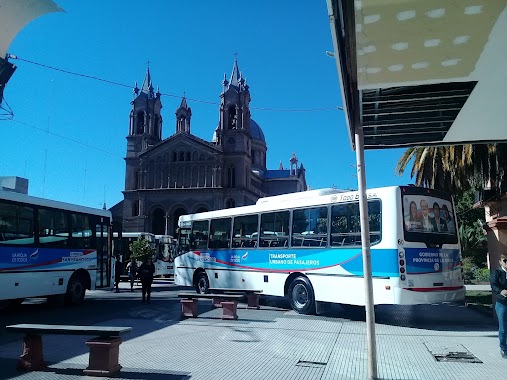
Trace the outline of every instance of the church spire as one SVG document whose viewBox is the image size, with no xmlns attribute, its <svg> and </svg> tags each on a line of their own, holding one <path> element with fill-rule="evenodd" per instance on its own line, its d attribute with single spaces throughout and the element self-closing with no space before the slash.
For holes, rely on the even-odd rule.
<svg viewBox="0 0 507 380">
<path fill-rule="evenodd" d="M 154 89 L 152 83 L 149 66 L 149 62 L 148 61 L 148 66 L 144 80 L 141 90 L 141 94 L 145 94 L 148 98 L 153 98 L 155 97 L 154 93 Z"/>
<path fill-rule="evenodd" d="M 176 111 L 176 133 L 183 132 L 190 133 L 190 124 L 192 113 L 191 108 L 188 106 L 185 95 L 183 95 L 180 106 Z"/>
<path fill-rule="evenodd" d="M 230 78 L 229 82 L 229 86 L 233 86 L 237 88 L 239 87 L 239 81 L 241 77 L 241 75 L 238 66 L 237 58 L 235 58 L 235 59 L 232 72 Z"/>
</svg>

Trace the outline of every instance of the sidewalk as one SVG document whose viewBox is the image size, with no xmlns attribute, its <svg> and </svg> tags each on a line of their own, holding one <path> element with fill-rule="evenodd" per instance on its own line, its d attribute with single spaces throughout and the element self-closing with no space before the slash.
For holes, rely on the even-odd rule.
<svg viewBox="0 0 507 380">
<path fill-rule="evenodd" d="M 220 320 L 221 309 L 211 309 L 210 302 L 200 302 L 200 316 L 195 319 L 179 320 L 180 307 L 175 293 L 155 294 L 151 305 L 137 305 L 122 317 L 102 321 L 101 325 L 133 326 L 132 333 L 125 336 L 124 342 L 120 347 L 120 364 L 124 367 L 116 379 L 256 379 L 329 379 L 368 379 L 366 330 L 364 319 L 364 309 L 354 308 L 346 314 L 340 306 L 334 306 L 327 316 L 305 316 L 278 307 L 262 306 L 260 310 L 247 310 L 243 304 L 238 310 L 239 319 L 235 321 Z M 454 305 L 421 305 L 417 306 L 380 306 L 376 308 L 376 339 L 379 379 L 462 380 L 504 378 L 507 361 L 499 356 L 497 329 L 493 319 L 466 307 Z M 88 362 L 88 355 L 82 336 L 44 336 L 44 354 L 50 368 L 45 372 L 20 373 L 14 369 L 21 350 L 21 336 L 0 345 L 0 379 L 36 380 L 41 379 L 94 379 L 81 375 Z M 462 356 L 461 360 L 455 362 L 437 361 L 435 356 Z"/>
</svg>

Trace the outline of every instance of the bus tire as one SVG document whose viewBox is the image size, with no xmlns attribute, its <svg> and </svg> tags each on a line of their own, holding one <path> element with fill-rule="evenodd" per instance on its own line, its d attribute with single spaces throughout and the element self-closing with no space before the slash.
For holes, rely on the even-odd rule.
<svg viewBox="0 0 507 380">
<path fill-rule="evenodd" d="M 292 309 L 300 314 L 315 314 L 315 298 L 313 289 L 309 280 L 305 277 L 300 276 L 294 279 L 291 283 L 289 287 L 288 294 L 289 301 Z"/>
<path fill-rule="evenodd" d="M 9 300 L 9 305 L 15 307 L 20 305 L 24 302 L 25 298 L 17 298 L 15 299 Z"/>
<path fill-rule="evenodd" d="M 205 294 L 209 293 L 209 281 L 208 277 L 204 271 L 201 272 L 196 275 L 195 289 L 198 294 Z"/>
<path fill-rule="evenodd" d="M 67 289 L 65 296 L 65 305 L 77 305 L 81 304 L 85 296 L 86 288 L 85 281 L 81 276 L 77 275 L 73 275 L 70 279 L 68 284 Z"/>
</svg>

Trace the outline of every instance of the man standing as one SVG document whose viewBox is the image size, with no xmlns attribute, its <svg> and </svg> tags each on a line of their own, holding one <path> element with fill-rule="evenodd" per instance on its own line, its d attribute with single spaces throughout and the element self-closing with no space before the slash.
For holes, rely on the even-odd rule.
<svg viewBox="0 0 507 380">
<path fill-rule="evenodd" d="M 499 262 L 499 266 L 491 275 L 491 287 L 496 299 L 495 305 L 495 309 L 499 325 L 499 332 L 498 332 L 500 347 L 500 352 L 502 357 L 507 359 L 507 334 L 506 330 L 507 326 L 507 254 L 501 254 Z"/>
<path fill-rule="evenodd" d="M 139 276 L 141 281 L 142 287 L 142 303 L 150 303 L 151 294 L 151 290 L 155 268 L 151 258 L 146 258 L 142 265 L 139 268 Z"/>
<path fill-rule="evenodd" d="M 121 279 L 121 275 L 123 271 L 123 264 L 120 259 L 120 255 L 116 255 L 115 260 L 115 287 L 117 294 L 119 291 L 119 284 Z"/>
</svg>

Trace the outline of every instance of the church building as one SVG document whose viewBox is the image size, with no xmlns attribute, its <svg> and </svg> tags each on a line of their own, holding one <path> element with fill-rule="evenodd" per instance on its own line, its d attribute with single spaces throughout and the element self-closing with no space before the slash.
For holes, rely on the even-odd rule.
<svg viewBox="0 0 507 380">
<path fill-rule="evenodd" d="M 192 111 L 184 96 L 175 114 L 175 130 L 171 136 L 162 140 L 162 127 L 163 123 L 161 93 L 154 92 L 149 67 L 141 89 L 135 87 L 127 139 L 126 166 L 124 200 L 111 208 L 114 221 L 122 221 L 122 229 L 126 232 L 142 231 L 157 234 L 175 235 L 179 215 L 254 204 L 261 197 L 276 195 L 307 190 L 305 170 L 293 153 L 288 170 L 281 165 L 277 170 L 267 170 L 266 165 L 267 146 L 262 128 L 251 118 L 250 105 L 250 90 L 238 67 L 236 59 L 229 80 L 224 76 L 220 97 L 219 120 L 211 141 L 204 140 L 192 134 L 191 129 Z"/>
</svg>

